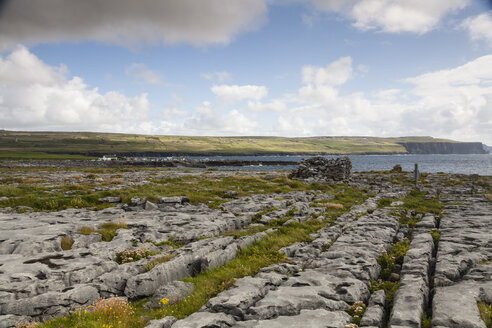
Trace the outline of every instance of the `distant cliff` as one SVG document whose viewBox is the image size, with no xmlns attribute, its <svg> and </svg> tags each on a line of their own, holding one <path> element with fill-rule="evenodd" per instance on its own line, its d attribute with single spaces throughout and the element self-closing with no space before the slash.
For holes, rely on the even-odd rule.
<svg viewBox="0 0 492 328">
<path fill-rule="evenodd" d="M 486 154 L 483 144 L 479 142 L 465 142 L 461 143 L 443 142 L 405 142 L 400 144 L 405 147 L 408 153 L 413 154 Z"/>
</svg>

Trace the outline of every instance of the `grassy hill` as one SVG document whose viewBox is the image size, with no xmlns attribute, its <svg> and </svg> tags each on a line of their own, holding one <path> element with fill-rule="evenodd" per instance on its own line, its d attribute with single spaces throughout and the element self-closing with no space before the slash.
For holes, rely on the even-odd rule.
<svg viewBox="0 0 492 328">
<path fill-rule="evenodd" d="M 66 158 L 78 159 L 98 156 L 104 154 L 154 153 L 171 154 L 220 154 L 243 155 L 280 153 L 285 154 L 307 154 L 311 153 L 342 154 L 387 153 L 404 153 L 408 151 L 399 143 L 410 142 L 456 142 L 451 140 L 426 137 L 382 138 L 372 137 L 314 137 L 296 138 L 274 137 L 191 137 L 104 133 L 82 132 L 28 132 L 0 130 L 0 159 L 47 159 Z"/>
</svg>

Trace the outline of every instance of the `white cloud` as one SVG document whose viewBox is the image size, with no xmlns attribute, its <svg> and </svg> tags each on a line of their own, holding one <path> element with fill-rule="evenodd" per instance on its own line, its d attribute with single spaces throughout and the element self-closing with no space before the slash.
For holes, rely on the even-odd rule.
<svg viewBox="0 0 492 328">
<path fill-rule="evenodd" d="M 462 27 L 468 30 L 471 40 L 482 40 L 486 41 L 490 45 L 492 45 L 492 11 L 490 12 L 484 13 L 477 16 L 468 18 L 462 23 Z"/>
<path fill-rule="evenodd" d="M 225 71 L 218 71 L 220 72 L 216 72 L 202 73 L 201 76 L 206 79 L 210 81 L 218 81 L 219 83 L 223 83 L 231 80 L 231 75 L 229 72 Z"/>
<path fill-rule="evenodd" d="M 287 105 L 284 101 L 277 99 L 275 99 L 270 102 L 264 103 L 263 103 L 259 101 L 248 101 L 248 109 L 258 112 L 263 112 L 267 111 L 280 112 L 287 109 Z"/>
<path fill-rule="evenodd" d="M 387 136 L 416 135 L 430 135 L 466 141 L 480 141 L 492 144 L 492 110 L 492 55 L 487 55 L 476 59 L 461 66 L 428 73 L 403 80 L 412 87 L 406 90 L 400 89 L 379 90 L 370 96 L 360 93 L 354 93 L 347 96 L 339 96 L 338 87 L 305 85 L 299 88 L 297 95 L 289 98 L 293 106 L 278 118 L 275 128 L 284 135 L 364 135 Z"/>
<path fill-rule="evenodd" d="M 90 89 L 79 76 L 69 78 L 66 66 L 53 67 L 44 63 L 25 48 L 20 47 L 4 58 L 0 58 L 0 128 L 38 130 L 82 130 L 141 133 L 193 135 L 265 135 L 302 136 L 325 135 L 370 135 L 379 136 L 430 135 L 466 141 L 481 141 L 492 145 L 492 55 L 484 56 L 457 67 L 431 72 L 402 80 L 409 88 L 378 90 L 369 94 L 358 92 L 345 95 L 341 90 L 352 75 L 353 70 L 351 57 L 341 58 L 324 67 L 306 66 L 301 69 L 301 84 L 296 93 L 286 94 L 279 98 L 269 99 L 267 87 L 261 86 L 218 85 L 211 89 L 217 96 L 217 102 L 204 101 L 196 108 L 184 110 L 182 100 L 176 94 L 174 103 L 166 105 L 158 118 L 150 120 L 148 97 L 144 94 L 132 98 L 118 92 L 101 93 L 96 89 Z M 233 102 L 249 100 L 235 105 L 231 108 Z"/>
<path fill-rule="evenodd" d="M 165 120 L 172 120 L 172 119 L 185 117 L 189 115 L 189 112 L 178 108 L 173 107 L 171 108 L 165 108 L 162 113 Z"/>
<path fill-rule="evenodd" d="M 447 15 L 465 8 L 469 4 L 469 0 L 401 0 L 310 0 L 316 8 L 323 11 L 340 13 L 352 21 L 355 27 L 362 30 L 375 30 L 390 33 L 394 33 L 409 32 L 422 34 L 436 28 L 440 21 Z"/>
<path fill-rule="evenodd" d="M 102 94 L 96 89 L 90 89 L 80 77 L 66 78 L 67 70 L 64 66 L 58 67 L 51 67 L 43 62 L 24 47 L 18 47 L 5 58 L 0 58 L 0 127 L 12 129 L 75 130 L 110 131 L 124 131 L 128 127 L 148 119 L 149 105 L 146 93 L 132 98 L 115 91 Z"/>
<path fill-rule="evenodd" d="M 243 100 L 248 99 L 259 100 L 267 96 L 268 92 L 267 88 L 263 86 L 249 85 L 240 86 L 236 85 L 215 85 L 210 89 L 217 97 L 219 101 L 226 103 L 234 103 Z"/>
<path fill-rule="evenodd" d="M 145 64 L 141 63 L 133 63 L 132 65 L 128 66 L 125 70 L 126 75 L 134 79 L 139 83 L 146 84 L 158 85 L 163 83 L 162 77 L 160 73 L 151 70 L 147 68 Z"/>
<path fill-rule="evenodd" d="M 264 0 L 228 0 L 226 4 L 221 0 L 181 0 L 177 1 L 167 0 L 102 0 L 80 1 L 50 0 L 16 0 L 5 3 L 0 22 L 0 49 L 7 49 L 18 43 L 33 44 L 48 42 L 92 40 L 127 46 L 133 46 L 145 43 L 160 43 L 171 44 L 184 42 L 196 45 L 229 43 L 236 34 L 256 29 L 266 21 L 267 6 Z"/>
<path fill-rule="evenodd" d="M 486 55 L 458 67 L 425 74 L 406 80 L 415 85 L 410 93 L 419 97 L 414 106 L 414 110 L 405 112 L 405 117 L 408 129 L 434 131 L 462 140 L 482 140 L 488 143 L 492 143 L 492 112 L 489 108 L 492 108 L 492 55 Z"/>
<path fill-rule="evenodd" d="M 343 57 L 326 66 L 326 68 L 322 68 L 308 65 L 302 68 L 302 81 L 307 84 L 322 85 L 334 86 L 343 84 L 351 77 L 352 73 L 352 61 L 351 57 Z"/>
</svg>

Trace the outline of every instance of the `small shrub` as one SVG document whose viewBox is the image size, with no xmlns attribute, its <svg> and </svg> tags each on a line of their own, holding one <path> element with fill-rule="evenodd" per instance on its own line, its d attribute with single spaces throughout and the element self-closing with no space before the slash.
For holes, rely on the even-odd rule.
<svg viewBox="0 0 492 328">
<path fill-rule="evenodd" d="M 386 207 L 391 205 L 392 201 L 391 199 L 387 198 L 382 198 L 378 200 L 378 208 L 381 208 Z"/>
<path fill-rule="evenodd" d="M 439 229 L 435 228 L 434 228 L 432 229 L 431 229 L 429 233 L 430 233 L 433 239 L 435 247 L 439 246 L 438 245 L 441 234 Z"/>
<path fill-rule="evenodd" d="M 357 301 L 359 302 L 356 302 L 350 307 L 346 310 L 347 313 L 352 316 L 352 324 L 359 325 L 363 315 L 366 309 L 366 305 L 361 301 Z"/>
<path fill-rule="evenodd" d="M 385 251 L 383 251 L 383 253 L 377 260 L 377 261 L 381 268 L 381 278 L 384 280 L 388 280 L 390 276 L 395 270 L 395 261 L 393 257 Z"/>
<path fill-rule="evenodd" d="M 144 247 L 142 247 L 142 248 L 134 250 L 124 250 L 116 253 L 115 260 L 118 264 L 122 264 L 132 262 L 134 262 L 150 256 L 155 255 L 155 253 L 151 251 Z"/>
<path fill-rule="evenodd" d="M 486 303 L 480 300 L 477 304 L 480 314 L 481 317 L 487 327 L 488 328 L 492 328 L 492 305 Z"/>
<path fill-rule="evenodd" d="M 81 227 L 80 232 L 83 235 L 88 235 L 92 233 L 96 232 L 96 229 L 86 226 L 82 226 L 84 227 Z"/>
<path fill-rule="evenodd" d="M 74 242 L 72 238 L 68 237 L 62 237 L 61 240 L 61 246 L 62 250 L 70 250 L 72 248 L 73 242 Z"/>
<path fill-rule="evenodd" d="M 386 296 L 388 301 L 389 306 L 390 304 L 390 309 L 393 302 L 394 296 L 399 287 L 399 282 L 384 281 L 380 279 L 376 281 L 372 281 L 371 285 L 368 290 L 372 293 L 378 290 L 384 290 Z"/>
<path fill-rule="evenodd" d="M 384 280 L 388 280 L 391 274 L 391 273 L 395 272 L 395 268 L 396 268 L 395 264 L 403 264 L 404 257 L 408 251 L 410 247 L 410 243 L 407 239 L 401 242 L 395 243 L 389 251 L 383 251 L 381 256 L 377 260 L 377 261 L 381 268 L 381 278 Z"/>
<path fill-rule="evenodd" d="M 97 233 L 101 234 L 102 238 L 102 240 L 108 242 L 112 240 L 116 235 L 116 230 L 119 229 L 128 229 L 128 225 L 126 223 L 122 222 L 108 222 L 101 224 L 101 225 L 99 229 L 95 229 L 87 226 L 83 226 L 80 230 L 80 233 L 84 235 L 88 235 L 91 233 Z"/>
<path fill-rule="evenodd" d="M 324 243 L 321 249 L 321 252 L 325 252 L 326 251 L 333 245 L 335 241 L 330 241 L 332 242 L 328 242 Z"/>
<path fill-rule="evenodd" d="M 80 197 L 75 197 L 71 199 L 69 205 L 74 208 L 79 208 L 86 207 L 87 205 L 87 203 Z"/>
<path fill-rule="evenodd" d="M 395 258 L 395 263 L 402 265 L 403 263 L 404 257 L 410 248 L 410 241 L 408 240 L 404 240 L 404 241 L 394 244 L 390 251 L 390 255 Z"/>
<path fill-rule="evenodd" d="M 92 307 L 93 311 L 102 315 L 108 318 L 120 319 L 121 321 L 130 316 L 133 315 L 134 312 L 127 300 L 125 298 L 117 297 L 112 297 L 108 299 L 100 299 L 95 302 Z"/>
<path fill-rule="evenodd" d="M 432 327 L 431 323 L 432 319 L 431 317 L 427 315 L 428 314 L 424 312 L 422 316 L 422 328 L 432 328 Z"/>
<path fill-rule="evenodd" d="M 299 210 L 294 206 L 292 207 L 287 211 L 285 215 L 287 216 L 285 217 L 290 217 L 294 216 L 294 214 Z"/>
</svg>

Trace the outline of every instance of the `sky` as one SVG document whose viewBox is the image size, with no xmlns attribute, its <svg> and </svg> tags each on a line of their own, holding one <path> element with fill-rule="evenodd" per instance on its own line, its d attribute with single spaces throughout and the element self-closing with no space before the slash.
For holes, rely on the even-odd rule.
<svg viewBox="0 0 492 328">
<path fill-rule="evenodd" d="M 484 0 L 141 0 L 93 0 L 77 1 L 55 0 L 0 0 L 0 129 L 32 131 L 82 131 L 201 136 L 377 136 L 381 137 L 430 136 L 465 141 L 477 141 L 492 145 L 492 3 Z"/>
</svg>

